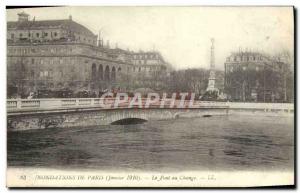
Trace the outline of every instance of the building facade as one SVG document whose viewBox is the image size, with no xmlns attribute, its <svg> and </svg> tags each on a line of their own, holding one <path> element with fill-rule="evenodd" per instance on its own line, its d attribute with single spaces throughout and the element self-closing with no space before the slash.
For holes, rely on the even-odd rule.
<svg viewBox="0 0 300 193">
<path fill-rule="evenodd" d="M 293 93 L 289 87 L 293 87 L 293 82 L 291 78 L 293 74 L 290 67 L 292 65 L 281 61 L 276 60 L 266 55 L 256 52 L 235 52 L 230 55 L 226 60 L 225 65 L 225 69 L 224 86 L 225 92 L 230 99 L 234 101 L 248 101 L 271 102 L 287 102 L 293 100 Z"/>
<path fill-rule="evenodd" d="M 68 19 L 62 20 L 45 20 L 43 21 L 29 20 L 29 15 L 23 12 L 18 14 L 19 18 L 18 21 L 7 22 L 7 76 L 8 98 L 16 95 L 25 97 L 31 92 L 35 92 L 41 90 L 61 90 L 68 89 L 77 92 L 85 90 L 91 91 L 97 93 L 104 90 L 118 88 L 131 89 L 133 83 L 139 83 L 134 87 L 143 87 L 148 86 L 148 78 L 154 80 L 149 76 L 139 75 L 143 72 L 148 75 L 165 74 L 164 60 L 159 53 L 135 53 L 117 48 L 113 49 L 103 46 L 103 40 L 88 29 L 80 24 L 72 20 L 71 15 Z M 161 79 L 155 79 L 158 83 Z"/>
<path fill-rule="evenodd" d="M 154 51 L 148 52 L 141 51 L 137 52 L 132 52 L 131 55 L 133 67 L 132 68 L 132 83 L 135 88 L 139 88 L 142 87 L 147 88 L 151 88 L 155 90 L 161 90 L 166 88 L 166 82 L 169 76 L 170 76 L 171 67 L 172 66 L 167 63 L 159 52 Z"/>
</svg>

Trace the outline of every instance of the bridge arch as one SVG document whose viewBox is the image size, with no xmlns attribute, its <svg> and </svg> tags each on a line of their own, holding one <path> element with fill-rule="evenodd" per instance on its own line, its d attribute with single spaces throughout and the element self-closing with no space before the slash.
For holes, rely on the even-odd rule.
<svg viewBox="0 0 300 193">
<path fill-rule="evenodd" d="M 138 121 L 145 122 L 149 120 L 151 115 L 149 113 L 137 111 L 127 111 L 129 112 L 123 111 L 117 111 L 113 113 L 108 114 L 110 115 L 106 117 L 106 119 L 108 124 L 113 124 L 125 122 L 130 121 Z"/>
<path fill-rule="evenodd" d="M 136 124 L 140 124 L 148 121 L 146 119 L 136 118 L 124 118 L 126 119 L 122 119 L 112 122 L 111 125 L 123 125 Z"/>
</svg>

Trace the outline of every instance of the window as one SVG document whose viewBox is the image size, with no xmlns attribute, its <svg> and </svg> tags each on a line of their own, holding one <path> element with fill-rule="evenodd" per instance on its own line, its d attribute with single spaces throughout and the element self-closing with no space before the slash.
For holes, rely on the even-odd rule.
<svg viewBox="0 0 300 193">
<path fill-rule="evenodd" d="M 39 37 L 40 34 L 38 33 L 36 33 L 36 37 Z"/>
<path fill-rule="evenodd" d="M 19 37 L 22 38 L 23 34 L 21 33 L 20 32 Z"/>
<path fill-rule="evenodd" d="M 57 32 L 54 32 L 54 36 L 56 37 L 57 36 Z"/>
<path fill-rule="evenodd" d="M 34 77 L 34 72 L 35 71 L 31 70 L 31 77 Z"/>
<path fill-rule="evenodd" d="M 11 39 L 14 39 L 14 34 L 12 32 L 11 37 Z"/>
<path fill-rule="evenodd" d="M 48 36 L 48 33 L 46 32 L 45 31 L 44 36 Z"/>
<path fill-rule="evenodd" d="M 236 59 L 238 58 L 234 57 L 234 61 L 238 60 Z"/>
<path fill-rule="evenodd" d="M 33 57 L 31 60 L 32 65 L 33 64 L 34 64 L 35 61 Z"/>
</svg>

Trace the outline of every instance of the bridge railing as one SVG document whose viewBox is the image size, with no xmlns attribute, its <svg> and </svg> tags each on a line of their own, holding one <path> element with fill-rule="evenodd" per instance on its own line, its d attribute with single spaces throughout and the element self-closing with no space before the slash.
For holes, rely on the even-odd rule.
<svg viewBox="0 0 300 193">
<path fill-rule="evenodd" d="M 192 101 L 192 102 L 188 100 L 184 101 L 178 100 L 172 101 L 171 99 L 159 100 L 155 102 L 150 102 L 148 106 L 146 106 L 148 99 L 142 98 L 140 104 L 137 99 L 133 104 L 131 98 L 126 101 L 118 101 L 114 98 L 65 98 L 63 99 L 7 99 L 7 112 L 15 111 L 30 110 L 58 109 L 85 108 L 94 107 L 106 109 L 133 108 L 152 108 L 219 108 L 242 109 L 279 109 L 286 110 L 290 111 L 294 109 L 294 105 L 290 103 L 252 103 L 230 102 L 201 101 Z M 115 105 L 116 101 L 117 103 L 116 107 Z"/>
<path fill-rule="evenodd" d="M 141 99 L 141 103 L 137 102 L 132 102 L 130 98 L 126 101 L 118 101 L 114 98 L 66 98 L 62 99 L 7 99 L 7 110 L 10 111 L 16 110 L 41 109 L 69 108 L 93 107 L 106 108 L 112 108 L 110 109 L 119 108 L 144 108 L 147 103 L 147 99 L 143 98 Z M 183 101 L 177 100 L 173 101 L 169 99 L 163 100 L 161 99 L 155 102 L 151 101 L 147 107 L 150 108 L 188 108 L 211 107 L 221 107 L 228 106 L 228 104 L 223 102 L 195 101 L 191 104 L 189 100 Z M 114 104 L 117 103 L 117 106 Z"/>
</svg>

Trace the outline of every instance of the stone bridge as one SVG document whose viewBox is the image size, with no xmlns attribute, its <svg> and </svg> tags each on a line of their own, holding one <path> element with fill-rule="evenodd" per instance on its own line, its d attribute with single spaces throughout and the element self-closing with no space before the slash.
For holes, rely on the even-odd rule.
<svg viewBox="0 0 300 193">
<path fill-rule="evenodd" d="M 208 102 L 199 104 L 191 108 L 185 104 L 182 106 L 175 105 L 174 108 L 163 107 L 153 104 L 147 108 L 141 108 L 136 106 L 130 107 L 106 108 L 99 106 L 99 99 L 35 99 L 31 100 L 7 100 L 7 109 L 8 113 L 7 118 L 8 131 L 16 130 L 41 129 L 59 127 L 61 128 L 66 127 L 82 127 L 100 125 L 106 125 L 113 124 L 119 121 L 124 120 L 136 119 L 145 121 L 158 120 L 173 119 L 181 117 L 193 117 L 200 116 L 223 115 L 227 113 L 228 107 L 225 103 L 212 103 Z"/>
<path fill-rule="evenodd" d="M 263 115 L 266 113 L 277 115 L 293 114 L 293 104 L 252 103 L 207 102 L 199 101 L 191 107 L 186 104 L 179 106 L 177 102 L 173 108 L 153 104 L 148 108 L 119 106 L 118 108 L 111 107 L 107 108 L 100 106 L 99 98 L 91 99 L 41 99 L 7 100 L 7 127 L 8 131 L 35 129 L 57 128 L 74 127 L 82 127 L 113 124 L 128 120 L 136 120 L 147 121 L 158 120 L 175 119 L 183 117 L 203 117 L 238 113 L 237 114 L 247 113 L 249 115 L 253 114 L 258 115 Z"/>
</svg>

